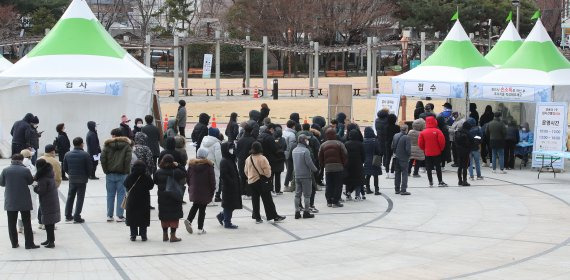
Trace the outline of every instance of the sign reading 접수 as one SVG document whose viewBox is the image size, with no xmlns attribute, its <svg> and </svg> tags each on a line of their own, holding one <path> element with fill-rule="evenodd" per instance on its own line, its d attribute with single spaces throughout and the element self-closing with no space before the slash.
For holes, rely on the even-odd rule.
<svg viewBox="0 0 570 280">
<path fill-rule="evenodd" d="M 551 102 L 553 103 L 537 103 L 536 110 L 535 133 L 533 151 L 552 151 L 557 152 L 564 151 L 565 147 L 567 123 L 567 104 L 562 102 L 557 103 Z M 538 158 L 537 155 L 533 155 L 532 167 L 541 167 L 542 158 Z M 553 167 L 562 169 L 564 166 L 564 159 L 554 162 Z"/>
<path fill-rule="evenodd" d="M 115 96 L 122 96 L 123 86 L 121 81 L 83 80 L 34 80 L 30 82 L 30 96 L 41 96 L 63 94 L 79 94 L 92 95 Z"/>
</svg>

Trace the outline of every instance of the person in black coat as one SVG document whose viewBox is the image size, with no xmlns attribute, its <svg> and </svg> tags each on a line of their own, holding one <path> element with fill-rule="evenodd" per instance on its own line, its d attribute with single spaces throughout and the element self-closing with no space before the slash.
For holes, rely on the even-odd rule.
<svg viewBox="0 0 570 280">
<path fill-rule="evenodd" d="M 209 114 L 203 113 L 199 114 L 199 120 L 197 124 L 195 126 L 192 132 L 191 136 L 192 142 L 196 143 L 196 151 L 200 148 L 203 138 L 208 135 L 208 126 L 210 118 Z"/>
<path fill-rule="evenodd" d="M 258 123 L 261 127 L 265 118 L 269 117 L 269 114 L 270 110 L 267 104 L 266 103 L 262 103 L 261 105 L 260 114 L 258 122 Z"/>
<path fill-rule="evenodd" d="M 47 248 L 55 248 L 55 236 L 54 234 L 55 226 L 61 219 L 58 191 L 54 178 L 55 176 L 52 166 L 48 162 L 43 159 L 39 159 L 36 164 L 37 170 L 34 180 L 38 183 L 34 190 L 39 196 L 41 212 L 41 220 L 45 227 L 47 236 L 47 240 L 40 244 L 43 245 Z"/>
<path fill-rule="evenodd" d="M 101 155 L 101 149 L 97 131 L 96 128 L 96 123 L 93 121 L 89 121 L 87 124 L 88 130 L 89 130 L 86 136 L 87 151 L 90 155 L 92 160 L 93 166 L 92 172 L 90 175 L 89 179 L 97 180 L 100 179 L 96 177 L 95 174 L 97 167 L 99 161 L 94 159 L 93 156 Z"/>
<path fill-rule="evenodd" d="M 282 194 L 281 187 L 281 174 L 285 169 L 285 152 L 287 149 L 287 145 L 286 141 L 282 136 L 282 129 L 279 127 L 277 127 L 274 132 L 274 136 L 276 148 L 276 156 L 274 166 L 272 166 L 272 173 L 274 184 L 274 192 L 277 194 Z"/>
<path fill-rule="evenodd" d="M 438 124 L 438 128 L 443 134 L 445 138 L 445 147 L 441 154 L 441 163 L 442 167 L 445 167 L 446 161 L 447 163 L 451 162 L 451 151 L 450 140 L 449 129 L 443 116 L 438 116 L 436 119 Z"/>
<path fill-rule="evenodd" d="M 28 112 L 23 119 L 15 122 L 11 130 L 12 142 L 12 155 L 20 153 L 23 149 L 27 149 L 32 147 L 31 141 L 32 135 L 31 122 L 33 121 L 34 115 Z"/>
<path fill-rule="evenodd" d="M 128 123 L 131 121 L 126 115 L 122 115 L 121 118 L 120 128 L 122 133 L 122 136 L 126 137 L 132 140 L 134 139 L 134 135 L 133 132 Z"/>
<path fill-rule="evenodd" d="M 297 113 L 291 113 L 290 116 L 290 120 L 293 120 L 295 123 L 300 124 L 300 115 Z"/>
<path fill-rule="evenodd" d="M 128 198 L 126 208 L 126 225 L 130 227 L 130 240 L 135 242 L 137 234 L 141 236 L 142 241 L 147 241 L 147 228 L 150 224 L 150 190 L 152 190 L 154 186 L 153 180 L 146 172 L 147 165 L 142 160 L 137 160 L 133 165 L 131 172 L 125 180 L 124 185 L 128 194 Z"/>
<path fill-rule="evenodd" d="M 174 137 L 167 137 L 165 141 L 165 148 L 160 154 L 158 160 L 160 162 L 162 162 L 163 157 L 170 154 L 182 169 L 186 164 L 186 163 L 183 158 L 183 157 L 176 149 L 176 141 Z"/>
<path fill-rule="evenodd" d="M 477 106 L 476 103 L 470 103 L 470 105 L 469 112 L 470 110 L 469 118 L 473 118 L 475 121 L 475 126 L 478 126 L 479 124 L 479 114 L 477 110 Z"/>
<path fill-rule="evenodd" d="M 177 181 L 185 181 L 186 177 L 186 173 L 183 168 L 180 168 L 171 155 L 165 155 L 160 162 L 159 166 L 160 168 L 154 175 L 154 184 L 156 184 L 158 188 L 158 205 L 159 212 L 158 216 L 160 220 L 163 231 L 163 241 L 178 242 L 182 240 L 176 237 L 176 231 L 179 225 L 179 219 L 183 217 L 182 200 L 177 200 L 167 193 L 165 193 L 168 178 L 171 177 Z M 169 227 L 171 235 L 169 239 L 168 232 Z"/>
<path fill-rule="evenodd" d="M 370 187 L 370 179 L 374 177 L 375 195 L 380 195 L 379 186 L 379 181 L 378 176 L 382 174 L 382 170 L 380 166 L 373 165 L 374 156 L 381 156 L 381 149 L 373 129 L 370 127 L 366 127 L 364 133 L 364 142 L 363 142 L 365 154 L 364 165 L 364 173 L 365 177 L 366 193 L 369 194 L 373 193 Z"/>
<path fill-rule="evenodd" d="M 387 175 L 391 178 L 395 178 L 394 171 L 395 173 L 395 164 L 393 161 L 391 167 L 390 166 L 392 159 L 393 152 L 392 147 L 392 142 L 395 135 L 400 132 L 400 127 L 396 124 L 397 120 L 397 116 L 394 114 L 389 114 L 387 119 L 386 136 L 385 135 L 386 143 L 385 141 L 384 163 L 386 170 Z"/>
<path fill-rule="evenodd" d="M 147 145 L 152 152 L 154 158 L 155 166 L 159 165 L 157 161 L 160 154 L 160 130 L 153 124 L 154 120 L 153 115 L 146 115 L 145 118 L 146 125 L 140 130 L 147 135 Z"/>
<path fill-rule="evenodd" d="M 240 177 L 240 181 L 241 193 L 242 195 L 251 196 L 250 191 L 247 186 L 248 186 L 247 181 L 247 177 L 244 172 L 245 166 L 245 160 L 249 157 L 252 144 L 257 140 L 251 135 L 252 131 L 252 127 L 247 123 L 244 128 L 244 133 L 242 137 L 238 140 L 236 148 L 237 164 L 238 169 Z"/>
<path fill-rule="evenodd" d="M 133 128 L 133 137 L 137 135 L 136 134 L 142 131 L 143 124 L 143 120 L 140 118 L 135 118 L 135 124 Z"/>
<path fill-rule="evenodd" d="M 235 145 L 231 142 L 226 142 L 221 145 L 222 159 L 220 165 L 220 180 L 223 185 L 222 194 L 222 205 L 223 211 L 218 214 L 217 217 L 218 221 L 226 228 L 231 229 L 238 229 L 237 225 L 232 224 L 231 218 L 234 210 L 243 208 L 242 203 L 240 181 L 238 170 L 236 166 Z"/>
<path fill-rule="evenodd" d="M 467 180 L 467 170 L 469 166 L 470 162 L 470 154 L 473 148 L 474 144 L 474 138 L 471 137 L 470 132 L 472 126 L 470 122 L 466 121 L 460 129 L 456 131 L 454 136 L 454 140 L 457 146 L 458 164 L 458 168 L 457 172 L 458 178 L 458 186 L 470 186 Z"/>
<path fill-rule="evenodd" d="M 63 166 L 63 162 L 65 154 L 70 151 L 71 146 L 70 141 L 65 131 L 65 123 L 61 123 L 56 126 L 56 130 L 58 134 L 56 138 L 56 150 L 58 154 L 59 160 L 62 164 Z M 62 167 L 62 181 L 63 179 L 65 181 L 69 179 L 66 177 L 66 172 L 65 172 Z"/>
<path fill-rule="evenodd" d="M 237 138 L 239 134 L 239 126 L 237 122 L 237 120 L 238 114 L 234 112 L 230 114 L 230 119 L 225 131 L 225 134 L 228 138 L 228 142 L 234 142 Z"/>
<path fill-rule="evenodd" d="M 270 164 L 272 170 L 277 167 L 278 161 L 277 150 L 277 146 L 275 142 L 274 134 L 275 130 L 275 125 L 271 123 L 267 125 L 267 129 L 262 133 L 259 136 L 257 140 L 262 144 L 263 151 L 263 155 L 266 157 Z"/>
<path fill-rule="evenodd" d="M 424 105 L 422 101 L 417 101 L 414 112 L 414 120 L 417 119 L 419 119 L 421 114 L 425 112 Z"/>
<path fill-rule="evenodd" d="M 250 118 L 247 122 L 248 125 L 252 127 L 252 130 L 251 135 L 255 138 L 257 139 L 259 137 L 260 131 L 260 127 L 259 122 L 261 122 L 264 120 L 260 118 L 261 114 L 259 111 L 255 110 L 251 110 L 249 113 L 249 118 Z"/>
<path fill-rule="evenodd" d="M 364 172 L 363 165 L 365 158 L 365 154 L 364 147 L 363 143 L 359 140 L 359 136 L 357 130 L 351 130 L 348 135 L 348 140 L 345 144 L 347 152 L 347 162 L 345 168 L 346 176 L 344 182 L 346 186 L 346 191 L 345 193 L 347 200 L 351 200 L 351 193 L 355 190 L 355 200 L 361 200 L 362 187 L 364 179 Z"/>
<path fill-rule="evenodd" d="M 66 173 L 69 174 L 69 186 L 65 210 L 65 215 L 66 221 L 74 221 L 74 223 L 83 223 L 85 220 L 81 216 L 88 178 L 92 171 L 92 159 L 90 155 L 83 150 L 84 146 L 83 138 L 77 137 L 73 141 L 74 149 L 71 151 L 65 154 L 63 161 L 62 174 Z M 72 215 L 73 205 L 77 195 L 77 201 L 74 214 Z"/>
<path fill-rule="evenodd" d="M 490 157 L 491 150 L 490 146 L 489 135 L 483 135 L 482 139 L 481 148 L 481 158 L 484 164 L 484 166 L 488 166 L 487 163 L 487 158 Z M 491 122 L 494 118 L 494 114 L 491 105 L 487 105 L 484 112 L 481 116 L 479 120 L 479 124 L 482 129 L 482 131 L 485 131 L 486 125 Z"/>
<path fill-rule="evenodd" d="M 33 155 L 31 160 L 33 165 L 35 165 L 37 160 L 39 149 L 39 139 L 40 139 L 43 132 L 38 132 L 37 127 L 38 129 L 39 122 L 39 118 L 35 115 L 31 123 L 31 130 L 32 130 L 30 142 L 32 148 L 36 151 Z"/>
</svg>

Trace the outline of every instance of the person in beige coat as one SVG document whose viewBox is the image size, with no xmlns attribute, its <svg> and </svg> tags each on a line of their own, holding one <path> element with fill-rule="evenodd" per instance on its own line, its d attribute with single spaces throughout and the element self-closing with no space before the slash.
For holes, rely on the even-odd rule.
<svg viewBox="0 0 570 280">
<path fill-rule="evenodd" d="M 56 159 L 55 146 L 51 144 L 49 144 L 45 146 L 45 148 L 44 155 L 39 158 L 43 159 L 51 165 L 52 165 L 55 177 L 56 188 L 57 187 L 59 188 L 60 184 L 61 186 L 62 179 L 61 166 L 58 160 Z"/>
<path fill-rule="evenodd" d="M 418 172 L 420 167 L 424 167 L 425 155 L 423 150 L 419 147 L 418 143 L 418 139 L 420 134 L 425 128 L 425 120 L 421 118 L 414 120 L 412 126 L 412 130 L 409 131 L 408 136 L 410 140 L 411 144 L 411 154 L 408 169 L 408 174 L 411 174 L 412 167 L 414 167 L 413 177 L 421 177 Z"/>
<path fill-rule="evenodd" d="M 246 159 L 244 171 L 247 178 L 247 182 L 250 187 L 252 194 L 252 207 L 253 205 L 252 217 L 258 224 L 263 222 L 260 215 L 260 198 L 262 199 L 264 206 L 267 220 L 274 220 L 274 222 L 279 222 L 285 219 L 286 217 L 278 215 L 271 195 L 272 185 L 267 182 L 271 175 L 271 168 L 269 162 L 265 156 L 263 156 L 263 149 L 260 142 L 256 141 L 252 145 L 250 153 L 251 155 Z"/>
</svg>

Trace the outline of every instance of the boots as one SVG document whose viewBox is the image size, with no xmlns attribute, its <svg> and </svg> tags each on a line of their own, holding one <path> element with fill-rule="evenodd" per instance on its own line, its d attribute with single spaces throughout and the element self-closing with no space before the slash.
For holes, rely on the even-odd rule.
<svg viewBox="0 0 570 280">
<path fill-rule="evenodd" d="M 181 240 L 181 238 L 177 238 L 176 235 L 176 230 L 175 228 L 171 228 L 171 231 L 170 242 L 180 242 Z"/>
<path fill-rule="evenodd" d="M 379 190 L 379 186 L 375 186 L 375 190 L 374 195 L 381 195 L 381 192 Z"/>
<path fill-rule="evenodd" d="M 370 187 L 370 185 L 366 185 L 366 194 L 372 194 L 373 192 Z"/>
<path fill-rule="evenodd" d="M 169 241 L 168 230 L 168 228 L 163 228 L 163 242 L 165 242 Z"/>
</svg>

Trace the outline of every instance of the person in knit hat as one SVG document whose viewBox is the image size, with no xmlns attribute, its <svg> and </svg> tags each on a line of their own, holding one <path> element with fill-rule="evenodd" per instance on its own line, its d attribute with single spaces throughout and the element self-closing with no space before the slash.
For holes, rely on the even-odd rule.
<svg viewBox="0 0 570 280">
<path fill-rule="evenodd" d="M 214 166 L 212 162 L 207 159 L 209 153 L 207 149 L 202 147 L 197 150 L 197 158 L 189 161 L 187 173 L 187 179 L 189 198 L 193 204 L 187 218 L 184 223 L 187 230 L 190 234 L 194 233 L 191 225 L 197 213 L 198 213 L 198 235 L 205 234 L 206 232 L 203 228 L 204 224 L 206 207 L 212 201 L 216 187 L 217 181 L 215 177 Z"/>
</svg>

